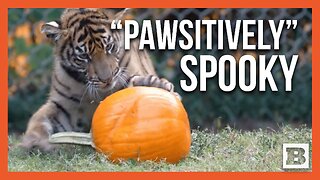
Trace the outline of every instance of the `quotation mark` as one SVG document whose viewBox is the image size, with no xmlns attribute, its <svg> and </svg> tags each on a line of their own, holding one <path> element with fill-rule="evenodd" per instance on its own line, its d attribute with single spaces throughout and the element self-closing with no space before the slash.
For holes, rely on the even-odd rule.
<svg viewBox="0 0 320 180">
<path fill-rule="evenodd" d="M 291 26 L 294 26 L 291 28 L 296 29 L 297 25 L 297 20 L 286 20 L 287 29 L 290 29 Z"/>
<path fill-rule="evenodd" d="M 111 24 L 111 28 L 112 30 L 116 29 L 120 30 L 118 29 L 122 29 L 122 27 L 121 20 L 113 20 Z"/>
</svg>

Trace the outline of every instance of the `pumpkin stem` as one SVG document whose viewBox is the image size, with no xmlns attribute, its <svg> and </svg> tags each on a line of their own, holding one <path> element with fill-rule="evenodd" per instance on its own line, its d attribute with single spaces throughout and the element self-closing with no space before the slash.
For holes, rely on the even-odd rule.
<svg viewBox="0 0 320 180">
<path fill-rule="evenodd" d="M 89 146 L 95 147 L 92 141 L 92 138 L 91 133 L 70 132 L 69 132 L 61 132 L 53 134 L 49 137 L 49 142 L 52 143 L 72 144 L 87 145 L 91 145 Z"/>
</svg>

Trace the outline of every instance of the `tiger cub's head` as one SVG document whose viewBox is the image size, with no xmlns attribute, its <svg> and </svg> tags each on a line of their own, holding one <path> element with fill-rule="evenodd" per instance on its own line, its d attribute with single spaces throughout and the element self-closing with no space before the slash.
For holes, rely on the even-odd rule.
<svg viewBox="0 0 320 180">
<path fill-rule="evenodd" d="M 123 10 L 117 13 L 113 13 L 113 11 L 105 9 L 96 9 L 92 8 L 88 9 L 79 9 L 66 9 L 63 13 L 59 22 L 52 21 L 43 25 L 41 30 L 48 38 L 52 39 L 55 44 L 56 58 L 60 63 L 64 70 L 76 80 L 87 85 L 96 90 L 108 90 L 114 87 L 116 83 L 126 83 L 123 78 L 125 70 L 121 69 L 119 66 L 119 62 L 124 55 L 124 53 L 122 33 L 111 30 L 110 27 L 113 20 L 122 20 L 128 9 Z"/>
</svg>

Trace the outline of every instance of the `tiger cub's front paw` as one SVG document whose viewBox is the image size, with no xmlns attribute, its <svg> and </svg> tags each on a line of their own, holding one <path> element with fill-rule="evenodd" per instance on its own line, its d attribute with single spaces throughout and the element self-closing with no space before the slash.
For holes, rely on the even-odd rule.
<svg viewBox="0 0 320 180">
<path fill-rule="evenodd" d="M 55 148 L 55 146 L 49 143 L 48 139 L 49 138 L 45 136 L 45 137 L 38 136 L 37 134 L 28 134 L 23 136 L 22 141 L 19 145 L 19 146 L 27 151 L 39 150 L 42 152 L 50 152 L 54 150 Z"/>
<path fill-rule="evenodd" d="M 134 76 L 130 79 L 129 86 L 145 86 L 161 88 L 170 92 L 174 92 L 174 86 L 172 83 L 167 80 L 163 78 L 160 79 L 160 78 L 154 75 L 149 75 L 147 76 Z"/>
<path fill-rule="evenodd" d="M 174 92 L 174 85 L 166 79 L 157 77 L 158 76 L 153 75 L 149 75 L 147 76 L 133 76 L 129 82 L 129 87 L 138 86 L 144 86 L 161 88 L 170 92 L 174 95 L 181 100 L 182 100 L 181 96 L 176 92 Z"/>
</svg>

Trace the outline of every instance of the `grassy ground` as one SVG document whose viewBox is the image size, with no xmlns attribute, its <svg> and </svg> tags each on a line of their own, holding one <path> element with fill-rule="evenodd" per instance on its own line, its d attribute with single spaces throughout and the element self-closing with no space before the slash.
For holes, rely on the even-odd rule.
<svg viewBox="0 0 320 180">
<path fill-rule="evenodd" d="M 195 130 L 193 130 L 191 151 L 188 157 L 176 165 L 163 163 L 126 161 L 115 165 L 111 163 L 102 155 L 95 152 L 92 148 L 83 146 L 71 145 L 62 145 L 57 151 L 50 154 L 44 154 L 39 152 L 31 153 L 26 153 L 16 146 L 19 141 L 17 136 L 9 136 L 9 150 L 8 165 L 9 171 L 282 171 L 282 143 L 311 143 L 311 129 L 306 127 L 294 129 L 289 127 L 285 127 L 276 132 L 260 130 L 252 132 L 243 132 L 228 128 L 216 134 Z"/>
</svg>

